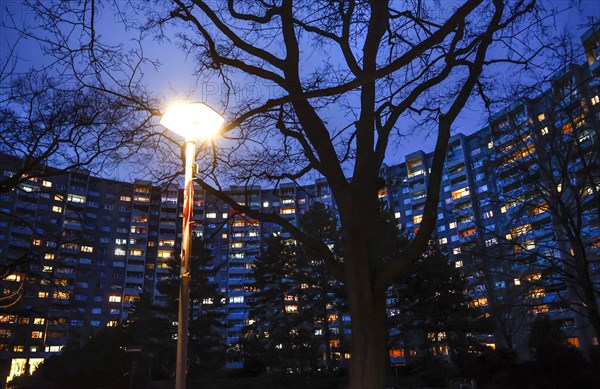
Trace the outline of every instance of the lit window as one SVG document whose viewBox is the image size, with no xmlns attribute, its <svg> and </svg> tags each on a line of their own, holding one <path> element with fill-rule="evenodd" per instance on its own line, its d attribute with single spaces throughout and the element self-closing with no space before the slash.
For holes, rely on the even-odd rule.
<svg viewBox="0 0 600 389">
<path fill-rule="evenodd" d="M 66 300 L 70 298 L 70 296 L 69 292 L 61 291 L 55 291 L 53 294 L 53 298 L 57 299 Z"/>
<path fill-rule="evenodd" d="M 32 244 L 36 246 L 40 246 L 42 245 L 42 241 L 38 239 L 34 239 L 32 242 Z"/>
<path fill-rule="evenodd" d="M 455 268 L 459 268 L 463 267 L 463 261 L 456 261 L 455 264 Z"/>
<path fill-rule="evenodd" d="M 44 187 L 48 187 L 48 188 L 52 187 L 52 182 L 44 180 L 42 183 L 42 184 Z"/>
<path fill-rule="evenodd" d="M 489 149 L 493 148 L 494 144 L 493 145 L 493 141 L 490 141 L 488 144 L 488 149 Z"/>
<path fill-rule="evenodd" d="M 62 207 L 58 206 L 53 206 L 52 209 L 53 212 L 61 213 L 62 211 Z"/>
<path fill-rule="evenodd" d="M 296 212 L 295 208 L 282 208 L 281 210 L 281 214 L 294 214 Z"/>
<path fill-rule="evenodd" d="M 444 237 L 444 238 L 439 239 L 439 244 L 447 244 L 447 238 Z"/>
<path fill-rule="evenodd" d="M 545 127 L 541 129 L 541 133 L 542 135 L 546 135 L 550 132 L 549 131 L 548 127 Z"/>
<path fill-rule="evenodd" d="M 413 222 L 414 224 L 418 224 L 421 223 L 423 216 L 424 215 L 417 215 L 413 217 Z"/>
<path fill-rule="evenodd" d="M 286 305 L 285 308 L 285 312 L 288 313 L 297 313 L 298 311 L 298 306 L 296 305 Z"/>
<path fill-rule="evenodd" d="M 568 344 L 575 347 L 579 347 L 579 338 L 577 337 L 568 337 L 567 340 Z M 595 98 L 598 98 L 598 96 L 595 96 Z"/>
<path fill-rule="evenodd" d="M 484 212 L 482 215 L 483 219 L 487 219 L 493 217 L 493 215 L 494 215 L 492 210 L 491 210 Z"/>
<path fill-rule="evenodd" d="M 453 254 L 455 254 L 456 255 L 461 253 L 461 248 L 459 247 L 453 249 Z"/>
<path fill-rule="evenodd" d="M 37 325 L 43 325 L 45 323 L 45 319 L 43 318 L 34 318 L 34 324 Z"/>
<path fill-rule="evenodd" d="M 169 251 L 159 250 L 158 253 L 158 257 L 163 258 L 170 258 L 171 256 L 171 252 Z"/>
<path fill-rule="evenodd" d="M 448 224 L 449 228 L 449 229 L 453 229 L 456 228 L 457 225 L 456 222 L 452 222 Z"/>
<path fill-rule="evenodd" d="M 53 268 L 52 266 L 43 266 L 42 271 L 45 272 L 51 273 Z"/>
<path fill-rule="evenodd" d="M 453 191 L 452 194 L 452 198 L 455 199 L 455 200 L 469 195 L 469 189 L 467 186 L 456 191 Z"/>
<path fill-rule="evenodd" d="M 38 298 L 48 298 L 48 292 L 43 291 L 39 291 L 41 292 L 38 292 Z"/>
<path fill-rule="evenodd" d="M 69 202 L 78 203 L 82 204 L 86 202 L 86 198 L 85 197 L 71 194 L 68 194 L 68 198 L 67 199 Z"/>
<path fill-rule="evenodd" d="M 120 196 L 120 200 L 125 202 L 129 202 L 131 201 L 131 197 L 129 196 Z"/>
<path fill-rule="evenodd" d="M 523 235 L 531 231 L 531 226 L 530 224 L 527 224 L 511 229 L 511 235 L 514 237 Z"/>
<path fill-rule="evenodd" d="M 540 122 L 544 120 L 545 120 L 545 115 L 546 114 L 542 113 L 538 115 L 538 121 L 540 121 Z"/>
<path fill-rule="evenodd" d="M 81 246 L 81 252 L 89 252 L 89 253 L 93 252 L 93 247 L 89 246 Z"/>
<path fill-rule="evenodd" d="M 31 336 L 31 338 L 35 339 L 39 339 L 43 338 L 43 332 L 41 331 L 32 331 Z"/>
<path fill-rule="evenodd" d="M 488 247 L 492 246 L 498 243 L 497 238 L 493 238 L 489 239 L 485 241 L 485 245 Z"/>
<path fill-rule="evenodd" d="M 214 212 L 210 212 L 212 213 L 206 213 L 206 218 L 208 219 L 212 219 L 216 218 L 217 214 Z"/>
<path fill-rule="evenodd" d="M 489 303 L 488 302 L 487 298 L 483 297 L 480 297 L 482 298 L 475 299 L 470 302 L 469 305 L 473 307 L 480 307 L 485 306 Z"/>
<path fill-rule="evenodd" d="M 520 279 L 516 278 L 514 280 L 514 285 L 518 286 L 522 284 L 521 283 Z"/>
<path fill-rule="evenodd" d="M 542 288 L 535 288 L 529 293 L 529 297 L 532 298 L 543 298 L 545 295 L 545 290 Z"/>
<path fill-rule="evenodd" d="M 591 101 L 592 105 L 595 105 L 599 103 L 600 101 L 600 96 L 596 95 L 597 96 L 592 97 Z"/>
<path fill-rule="evenodd" d="M 118 326 L 118 321 L 114 320 L 110 321 L 107 324 L 108 327 L 114 327 Z"/>
<path fill-rule="evenodd" d="M 263 202 L 262 206 L 265 207 L 269 207 L 269 203 L 270 202 L 266 201 L 264 202 Z"/>
<path fill-rule="evenodd" d="M 114 252 L 114 255 L 118 256 L 122 256 L 126 255 L 126 251 L 124 249 L 120 248 L 116 248 Z"/>
<path fill-rule="evenodd" d="M 121 302 L 121 296 L 116 295 L 113 295 L 109 296 L 109 302 Z"/>
</svg>

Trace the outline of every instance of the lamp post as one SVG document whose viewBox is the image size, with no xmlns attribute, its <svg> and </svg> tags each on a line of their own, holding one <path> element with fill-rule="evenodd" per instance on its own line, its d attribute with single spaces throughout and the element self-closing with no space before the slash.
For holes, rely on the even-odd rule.
<svg viewBox="0 0 600 389">
<path fill-rule="evenodd" d="M 223 117 L 204 103 L 186 103 L 170 107 L 160 120 L 161 124 L 170 130 L 185 138 L 184 150 L 185 177 L 182 233 L 180 275 L 180 289 L 178 315 L 178 326 L 175 389 L 186 389 L 186 372 L 189 304 L 190 282 L 190 269 L 189 258 L 191 250 L 191 231 L 193 220 L 193 202 L 194 194 L 193 179 L 195 163 L 195 143 L 197 137 L 208 138 L 218 130 L 224 121 Z"/>
</svg>

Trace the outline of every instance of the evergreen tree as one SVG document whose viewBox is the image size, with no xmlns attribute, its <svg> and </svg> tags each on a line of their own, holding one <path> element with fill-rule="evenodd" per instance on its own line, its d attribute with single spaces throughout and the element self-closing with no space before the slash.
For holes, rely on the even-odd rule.
<svg viewBox="0 0 600 389">
<path fill-rule="evenodd" d="M 441 356 L 446 354 L 453 355 L 466 351 L 469 341 L 467 334 L 477 330 L 476 318 L 479 313 L 476 308 L 469 307 L 464 293 L 466 284 L 459 270 L 450 264 L 444 254 L 436 247 L 431 247 L 412 268 L 409 274 L 399 280 L 397 286 L 394 290 L 392 310 L 394 314 L 390 319 L 391 327 L 397 330 L 396 335 L 392 337 L 392 341 L 417 352 L 417 356 L 424 353 L 429 357 Z"/>
<path fill-rule="evenodd" d="M 222 298 L 213 279 L 214 269 L 207 265 L 210 261 L 210 256 L 201 239 L 193 242 L 194 251 L 190 266 L 191 274 L 189 315 L 188 372 L 192 375 L 215 370 L 224 364 L 224 343 L 223 339 L 224 313 L 222 306 Z M 143 295 L 135 305 L 126 323 L 129 345 L 141 348 L 143 357 L 147 359 L 149 368 L 153 371 L 152 376 L 156 378 L 168 378 L 174 372 L 177 327 L 179 292 L 179 259 L 172 259 L 169 264 L 169 276 L 157 283 L 157 289 L 162 298 L 160 303 L 151 303 L 149 296 Z"/>
<path fill-rule="evenodd" d="M 300 370 L 317 368 L 319 361 L 324 359 L 327 367 L 333 367 L 333 346 L 339 353 L 342 349 L 344 332 L 340 325 L 345 306 L 342 296 L 342 285 L 334 279 L 326 263 L 316 253 L 305 246 L 288 239 L 274 236 L 267 241 L 265 247 L 257 261 L 253 274 L 257 290 L 248 301 L 251 306 L 250 316 L 253 323 L 247 327 L 242 343 L 246 359 L 253 359 L 273 368 Z M 335 253 L 339 244 L 336 216 L 322 204 L 316 203 L 303 215 L 299 218 L 299 225 L 308 234 L 329 243 Z"/>
</svg>

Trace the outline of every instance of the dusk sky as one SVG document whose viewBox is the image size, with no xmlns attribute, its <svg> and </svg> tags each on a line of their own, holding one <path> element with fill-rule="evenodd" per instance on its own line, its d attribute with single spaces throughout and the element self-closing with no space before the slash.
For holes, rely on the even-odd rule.
<svg viewBox="0 0 600 389">
<path fill-rule="evenodd" d="M 205 101 L 219 109 L 219 99 L 223 93 L 222 84 L 217 80 L 205 80 L 199 83 L 193 75 L 195 65 L 193 56 L 188 56 L 176 46 L 176 37 L 169 41 L 154 42 L 150 37 L 144 40 L 144 53 L 147 57 L 157 59 L 161 65 L 157 72 L 149 68 L 145 70 L 146 85 L 166 102 L 187 97 L 196 101 Z M 600 19 L 600 0 L 585 0 L 579 7 L 561 12 L 558 18 L 546 22 L 557 34 L 566 31 L 577 41 L 591 18 Z M 3 1 L 0 15 L 2 22 L 0 37 L 0 53 L 3 64 L 6 60 L 10 49 L 14 44 L 18 35 L 5 27 L 13 23 L 20 25 L 35 23 L 31 15 L 23 7 L 20 1 Z M 106 7 L 100 10 L 97 25 L 97 33 L 104 41 L 116 44 L 124 43 L 124 48 L 135 48 L 132 40 L 137 34 L 132 31 L 126 32 L 116 20 L 113 8 Z M 402 162 L 405 154 L 420 149 L 431 152 L 436 134 L 420 134 L 403 138 L 400 144 L 394 144 L 395 150 L 389 150 L 386 163 L 391 164 Z M 484 126 L 487 114 L 479 103 L 472 103 L 461 112 L 453 130 L 465 133 L 470 133 Z M 17 70 L 26 70 L 44 63 L 47 59 L 41 55 L 37 43 L 23 39 L 17 42 L 16 55 L 18 57 Z M 273 90 L 263 85 L 258 85 L 241 80 L 233 80 L 244 87 L 244 91 L 250 96 L 259 96 L 272 97 Z M 544 1 L 547 6 L 564 10 L 569 4 L 568 0 Z M 509 69 L 503 75 L 508 81 L 513 81 L 520 76 Z M 329 118 L 331 122 L 336 121 L 335 110 Z M 236 96 L 239 102 L 244 96 Z"/>
</svg>

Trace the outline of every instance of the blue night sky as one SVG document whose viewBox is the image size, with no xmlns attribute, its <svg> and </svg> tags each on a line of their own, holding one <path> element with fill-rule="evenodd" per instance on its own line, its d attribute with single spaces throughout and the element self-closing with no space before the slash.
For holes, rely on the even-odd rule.
<svg viewBox="0 0 600 389">
<path fill-rule="evenodd" d="M 148 68 L 145 74 L 146 85 L 165 101 L 170 101 L 187 97 L 193 100 L 207 102 L 219 109 L 219 97 L 223 91 L 220 83 L 208 80 L 200 83 L 194 75 L 194 58 L 186 56 L 184 52 L 178 49 L 174 38 L 169 41 L 164 40 L 159 42 L 146 38 L 144 50 L 146 56 L 158 59 L 161 65 L 158 71 Z M 593 18 L 597 21 L 600 17 L 600 0 L 585 0 L 576 8 L 561 12 L 555 20 L 547 20 L 548 24 L 559 33 L 566 31 L 577 40 L 584 30 L 582 26 L 589 22 L 589 18 Z M 13 22 L 17 24 L 31 23 L 33 18 L 21 5 L 21 1 L 3 0 L 0 15 L 2 22 L 0 29 L 0 55 L 4 64 L 11 48 L 16 41 L 16 34 L 4 27 Z M 97 26 L 99 34 L 103 40 L 117 44 L 122 42 L 126 48 L 134 43 L 129 40 L 134 36 L 134 32 L 127 32 L 116 22 L 113 10 L 105 7 L 101 12 Z M 399 144 L 394 144 L 395 150 L 389 150 L 386 163 L 391 164 L 402 162 L 404 154 L 420 149 L 431 152 L 436 134 L 418 136 L 404 137 Z M 474 132 L 484 125 L 487 114 L 478 103 L 474 102 L 463 110 L 457 122 L 454 130 L 466 133 Z M 44 59 L 36 43 L 25 40 L 17 41 L 16 52 L 19 59 L 16 65 L 17 71 L 24 70 L 44 63 Z M 248 84 L 245 90 L 250 95 L 258 95 L 270 97 L 271 90 L 263 85 Z M 570 4 L 568 0 L 546 1 L 546 5 L 564 10 Z M 508 70 L 505 75 L 509 79 L 519 77 Z M 333 123 L 336 113 L 332 111 L 330 119 Z M 244 87 L 244 80 L 234 80 Z"/>
</svg>

